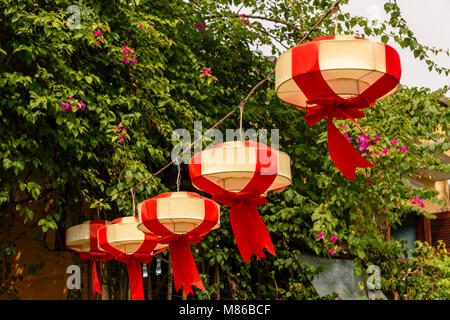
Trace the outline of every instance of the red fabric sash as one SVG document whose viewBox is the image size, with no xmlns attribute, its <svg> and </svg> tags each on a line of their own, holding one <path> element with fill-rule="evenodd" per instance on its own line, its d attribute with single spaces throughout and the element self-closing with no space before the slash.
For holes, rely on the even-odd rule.
<svg viewBox="0 0 450 320">
<path fill-rule="evenodd" d="M 270 253 L 275 256 L 276 254 L 268 231 L 256 207 L 264 204 L 267 200 L 262 195 L 270 186 L 276 178 L 278 169 L 277 157 L 271 153 L 273 149 L 265 145 L 264 145 L 251 140 L 243 142 L 245 146 L 257 147 L 257 161 L 254 175 L 247 185 L 239 192 L 229 192 L 202 176 L 201 172 L 201 153 L 197 153 L 191 160 L 189 167 L 190 175 L 194 185 L 198 188 L 213 195 L 212 199 L 226 205 L 230 206 L 230 222 L 236 242 L 242 258 L 244 262 L 248 262 L 253 254 L 255 255 L 257 260 L 260 258 L 265 258 L 264 247 Z"/>
<path fill-rule="evenodd" d="M 141 245 L 135 253 L 131 254 L 127 254 L 117 249 L 110 245 L 107 239 L 107 226 L 106 226 L 98 230 L 98 236 L 99 246 L 113 256 L 115 260 L 119 261 L 127 265 L 127 271 L 129 279 L 132 300 L 144 300 L 144 296 L 142 272 L 140 263 L 150 263 L 153 257 L 152 253 L 158 242 L 153 235 L 145 234 L 145 238 Z"/>
<path fill-rule="evenodd" d="M 96 262 L 99 262 L 100 272 L 101 274 L 102 270 L 102 261 L 109 260 L 113 258 L 107 253 L 99 251 L 97 240 L 97 232 L 99 228 L 105 226 L 105 220 L 90 220 L 90 252 L 80 252 L 80 259 L 85 260 L 92 260 L 92 265 L 91 278 L 94 297 L 96 297 L 96 293 L 102 294 L 101 285 L 99 279 L 98 280 L 97 266 Z"/>
<path fill-rule="evenodd" d="M 353 118 L 361 118 L 365 116 L 361 109 L 371 106 L 380 98 L 392 90 L 398 83 L 401 73 L 400 62 L 398 54 L 394 49 L 387 45 L 385 46 L 386 64 L 386 74 L 358 96 L 346 99 L 339 97 L 330 87 L 320 71 L 319 55 L 320 41 L 313 41 L 293 48 L 292 55 L 292 75 L 295 82 L 309 100 L 307 103 L 315 105 L 311 107 L 296 106 L 306 111 L 305 120 L 310 126 L 327 117 L 328 148 L 331 159 L 338 169 L 349 179 L 354 182 L 356 167 L 373 167 L 374 165 L 361 156 L 358 152 L 339 131 L 333 123 L 333 117 L 340 120 L 349 119 L 364 133 L 357 123 Z M 319 38 L 326 41 L 331 40 L 335 37 Z"/>
<path fill-rule="evenodd" d="M 101 277 L 102 275 L 102 261 L 109 260 L 113 259 L 112 258 L 109 254 L 105 253 L 97 252 L 92 252 L 88 253 L 80 253 L 80 258 L 83 260 L 92 260 L 91 273 L 92 288 L 93 292 L 95 298 L 96 297 L 96 293 L 98 293 L 102 296 L 102 292 L 100 282 L 98 276 L 97 270 L 97 266 L 96 262 L 99 262 L 100 274 Z"/>
<path fill-rule="evenodd" d="M 152 232 L 162 237 L 159 242 L 169 244 L 169 251 L 172 262 L 172 266 L 174 279 L 175 289 L 177 292 L 183 286 L 184 295 L 186 298 L 189 293 L 193 294 L 192 285 L 202 290 L 206 290 L 202 282 L 194 259 L 190 248 L 190 244 L 197 243 L 203 239 L 202 236 L 206 234 L 216 225 L 219 218 L 216 204 L 208 199 L 205 199 L 205 217 L 201 224 L 186 234 L 174 234 L 159 222 L 157 214 L 157 199 L 170 196 L 170 193 L 151 198 L 152 201 L 144 201 L 141 208 L 141 220 L 145 227 Z"/>
<path fill-rule="evenodd" d="M 311 100 L 307 102 L 317 105 L 309 108 L 299 107 L 308 111 L 304 118 L 308 125 L 312 126 L 322 119 L 327 118 L 327 132 L 328 148 L 331 159 L 337 168 L 349 179 L 354 181 L 356 169 L 358 167 L 373 167 L 375 166 L 358 153 L 358 152 L 336 127 L 333 122 L 333 118 L 342 119 L 349 119 L 359 127 L 354 118 L 360 118 L 364 117 L 364 113 L 358 109 L 367 107 L 369 103 L 359 96 L 354 98 L 344 99 L 337 96 L 335 97 Z M 361 130 L 364 135 L 364 131 Z"/>
<path fill-rule="evenodd" d="M 144 296 L 143 283 L 142 271 L 141 264 L 150 263 L 153 257 L 150 252 L 146 254 L 134 254 L 130 255 L 126 254 L 122 254 L 118 256 L 114 256 L 116 260 L 126 264 L 127 266 L 127 271 L 129 279 L 132 300 L 145 300 Z M 156 242 L 154 246 L 156 246 Z"/>
<path fill-rule="evenodd" d="M 162 239 L 162 243 L 169 243 L 169 251 L 172 262 L 173 275 L 176 292 L 183 286 L 183 293 L 186 298 L 189 293 L 193 294 L 192 285 L 204 291 L 205 289 L 201 279 L 194 259 L 190 248 L 190 244 L 196 243 L 200 242 L 203 238 L 197 235 L 172 235 Z"/>
</svg>

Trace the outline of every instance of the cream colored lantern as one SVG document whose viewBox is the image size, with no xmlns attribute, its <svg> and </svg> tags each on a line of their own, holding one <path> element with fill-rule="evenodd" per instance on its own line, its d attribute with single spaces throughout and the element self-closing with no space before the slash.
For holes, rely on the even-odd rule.
<svg viewBox="0 0 450 320">
<path fill-rule="evenodd" d="M 194 186 L 199 189 L 213 195 L 213 199 L 230 207 L 230 221 L 238 248 L 244 261 L 248 262 L 254 253 L 257 259 L 265 256 L 263 249 L 266 248 L 271 254 L 276 255 L 270 236 L 256 207 L 266 202 L 265 195 L 268 190 L 277 190 L 287 187 L 291 182 L 290 159 L 287 154 L 278 151 L 261 143 L 250 140 L 248 141 L 231 141 L 203 150 L 192 157 L 189 166 L 190 177 Z"/>
</svg>

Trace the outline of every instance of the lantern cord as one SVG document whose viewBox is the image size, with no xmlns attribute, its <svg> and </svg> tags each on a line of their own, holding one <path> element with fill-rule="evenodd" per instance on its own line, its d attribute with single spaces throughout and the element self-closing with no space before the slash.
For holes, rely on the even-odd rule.
<svg viewBox="0 0 450 320">
<path fill-rule="evenodd" d="M 130 189 L 132 200 L 132 212 L 133 216 L 136 216 L 135 207 L 135 197 L 134 188 L 132 188 Z"/>
<path fill-rule="evenodd" d="M 242 129 L 243 125 L 242 123 L 243 121 L 243 117 L 244 105 L 246 104 L 241 104 L 240 107 L 240 132 L 239 130 L 240 134 L 240 139 L 241 141 L 245 140 L 243 138 L 243 127 Z"/>
<path fill-rule="evenodd" d="M 177 192 L 179 192 L 181 179 L 181 167 L 179 162 L 179 158 L 176 159 L 177 172 L 178 170 L 176 183 L 177 187 Z"/>
<path fill-rule="evenodd" d="M 328 16 L 336 11 L 337 11 L 339 5 L 342 0 L 338 0 L 333 7 L 328 10 L 319 20 L 305 35 L 300 41 L 297 45 L 299 45 L 305 41 L 309 36 L 325 19 Z"/>
<path fill-rule="evenodd" d="M 337 33 L 338 25 L 338 17 L 337 8 L 336 6 L 335 15 L 335 22 L 334 31 L 334 35 L 338 34 Z"/>
<path fill-rule="evenodd" d="M 239 105 L 235 107 L 227 114 L 209 129 L 201 136 L 180 153 L 177 158 L 173 160 L 168 163 L 163 167 L 155 173 L 147 177 L 140 181 L 130 189 L 114 194 L 106 198 L 105 201 L 109 200 L 114 196 L 116 196 L 127 193 L 150 179 L 155 177 L 175 163 L 175 160 L 181 157 L 194 146 L 199 142 L 208 134 L 223 122 L 231 116 L 239 109 L 241 109 L 241 116 L 243 111 L 243 107 L 249 98 L 255 91 L 258 88 L 268 80 L 275 74 L 275 70 L 273 68 L 268 75 L 255 86 L 252 89 L 248 94 L 245 99 L 241 101 Z M 337 11 L 337 9 L 342 0 L 338 0 L 333 7 L 326 12 L 322 17 L 305 35 L 300 41 L 297 45 L 303 43 L 308 37 L 325 19 L 330 13 Z M 242 132 L 241 128 L 241 140 L 243 139 Z"/>
</svg>

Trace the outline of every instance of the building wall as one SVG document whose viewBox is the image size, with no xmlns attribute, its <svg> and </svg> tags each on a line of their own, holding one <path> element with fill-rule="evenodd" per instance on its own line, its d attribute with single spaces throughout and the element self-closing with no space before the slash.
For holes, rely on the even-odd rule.
<svg viewBox="0 0 450 320">
<path fill-rule="evenodd" d="M 67 267 L 74 264 L 75 253 L 65 251 L 51 252 L 45 254 L 40 242 L 34 238 L 41 227 L 35 227 L 27 231 L 27 226 L 19 222 L 15 223 L 13 229 L 12 238 L 17 238 L 16 243 L 16 249 L 17 253 L 13 260 L 12 271 L 15 276 L 22 276 L 23 280 L 10 284 L 18 290 L 18 295 L 19 299 L 28 300 L 63 300 L 68 298 L 69 292 L 66 282 L 70 274 L 66 273 Z M 80 290 L 82 299 L 89 299 L 88 292 L 89 287 L 88 278 L 88 273 L 86 269 L 87 262 L 83 262 L 85 270 L 81 272 L 81 278 L 82 290 Z M 47 245 L 50 249 L 54 247 L 54 232 L 49 231 L 47 237 Z M 28 273 L 30 265 L 38 265 L 44 262 L 44 267 L 33 274 Z"/>
</svg>

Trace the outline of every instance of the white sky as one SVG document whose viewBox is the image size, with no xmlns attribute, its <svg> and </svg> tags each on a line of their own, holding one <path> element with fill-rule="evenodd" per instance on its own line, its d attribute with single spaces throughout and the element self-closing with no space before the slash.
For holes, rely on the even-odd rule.
<svg viewBox="0 0 450 320">
<path fill-rule="evenodd" d="M 400 7 L 402 15 L 415 35 L 419 42 L 427 46 L 441 48 L 445 50 L 450 48 L 450 0 L 396 0 Z M 428 87 L 434 90 L 450 84 L 450 77 L 443 74 L 440 75 L 435 71 L 430 72 L 427 65 L 424 60 L 415 59 L 413 53 L 408 49 L 402 49 L 391 40 L 387 43 L 392 46 L 399 52 L 402 65 L 402 76 L 401 83 L 408 86 Z M 387 0 L 350 0 L 348 5 L 342 6 L 342 10 L 347 11 L 354 15 L 358 15 L 367 17 L 376 20 L 378 15 L 382 20 L 386 15 L 383 7 Z M 436 62 L 439 66 L 450 68 L 450 57 L 444 53 L 437 56 L 430 55 L 431 59 Z"/>
<path fill-rule="evenodd" d="M 407 22 L 409 27 L 414 33 L 419 43 L 431 47 L 441 48 L 445 50 L 450 49 L 450 0 L 396 0 L 400 7 L 402 15 Z M 428 70 L 428 66 L 425 61 L 414 58 L 413 52 L 408 49 L 403 49 L 392 40 L 387 43 L 392 46 L 399 52 L 402 66 L 402 74 L 401 83 L 408 86 L 423 87 L 427 87 L 435 90 L 446 85 L 450 85 L 450 77 L 443 73 L 440 75 L 436 72 Z M 357 15 L 366 17 L 372 20 L 379 20 L 384 21 L 385 17 L 384 5 L 388 0 L 350 0 L 348 5 L 343 5 L 341 8 L 343 12 L 349 12 L 353 15 Z M 430 58 L 440 66 L 450 68 L 450 57 L 443 53 L 436 56 L 431 53 Z M 261 47 L 264 54 L 268 55 L 272 55 L 271 51 L 265 46 Z M 243 8 L 240 13 L 249 13 L 248 8 Z M 375 38 L 371 35 L 371 39 L 381 41 L 379 37 Z M 281 52 L 286 50 L 278 44 Z M 334 19 L 333 15 L 327 19 Z M 271 24 L 266 22 L 261 22 L 264 24 Z"/>
</svg>

